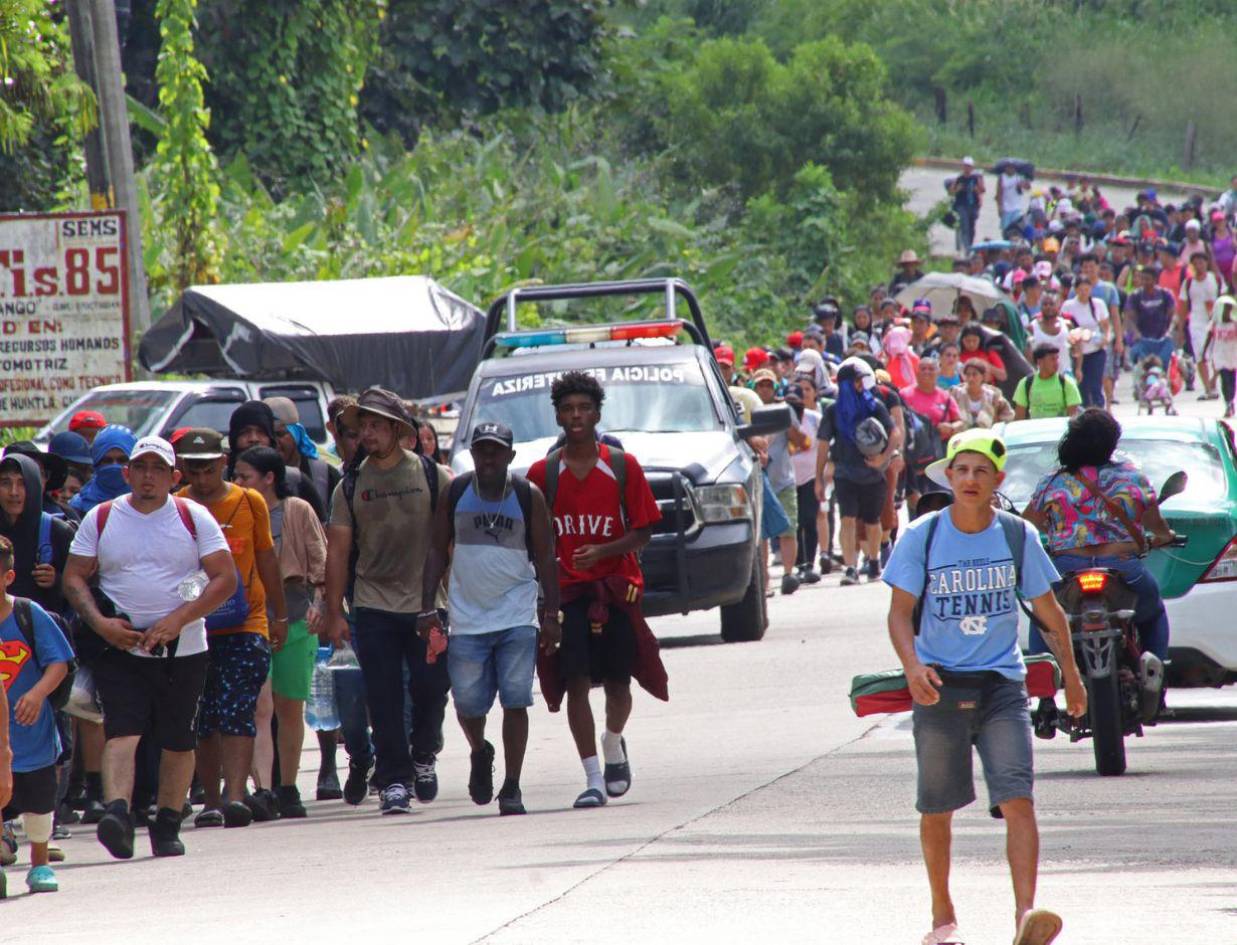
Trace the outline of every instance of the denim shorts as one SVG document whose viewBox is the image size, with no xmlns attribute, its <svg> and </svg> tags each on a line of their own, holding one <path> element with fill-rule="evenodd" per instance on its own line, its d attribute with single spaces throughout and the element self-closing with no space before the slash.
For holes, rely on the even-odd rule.
<svg viewBox="0 0 1237 945">
<path fill-rule="evenodd" d="M 995 817 L 1000 804 L 1019 798 L 1032 798 L 1033 780 L 1031 730 L 1025 685 L 995 673 L 965 674 L 977 680 L 973 683 L 951 675 L 940 690 L 940 700 L 933 706 L 913 705 L 913 729 L 918 765 L 917 810 L 922 814 L 939 814 L 961 809 L 975 800 L 972 745 L 978 750 L 988 791 L 989 807 Z"/>
<path fill-rule="evenodd" d="M 503 709 L 527 708 L 532 705 L 533 684 L 537 647 L 537 627 L 519 626 L 503 630 L 477 634 L 451 634 L 449 641 L 447 659 L 452 692 L 457 712 L 462 718 L 481 718 L 488 714 L 497 694 Z"/>
</svg>

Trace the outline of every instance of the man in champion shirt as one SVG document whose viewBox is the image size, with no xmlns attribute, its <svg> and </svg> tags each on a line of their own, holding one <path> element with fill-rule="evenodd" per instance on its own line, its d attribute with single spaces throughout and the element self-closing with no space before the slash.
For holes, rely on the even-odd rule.
<svg viewBox="0 0 1237 945">
<path fill-rule="evenodd" d="M 555 380 L 550 391 L 557 421 L 565 433 L 565 445 L 531 466 L 527 477 L 544 492 L 553 518 L 563 604 L 562 639 L 558 662 L 567 694 L 569 725 L 585 770 L 587 785 L 573 805 L 578 808 L 602 807 L 609 797 L 623 796 L 631 785 L 631 771 L 622 734 L 632 708 L 631 680 L 637 659 L 637 631 L 633 624 L 644 582 L 635 553 L 650 541 L 651 527 L 661 516 L 639 462 L 633 457 L 598 441 L 596 431 L 605 394 L 596 377 L 574 370 Z M 595 727 L 589 696 L 592 685 L 604 685 L 606 697 L 606 721 L 601 741 L 605 762 L 604 776 L 597 754 Z M 611 461 L 620 455 L 626 471 L 616 475 Z M 601 608 L 607 612 L 603 623 L 594 619 Z M 548 476 L 548 462 L 557 463 L 557 472 Z M 608 589 L 625 585 L 617 597 Z M 620 474 L 625 481 L 622 496 L 618 486 Z"/>
</svg>

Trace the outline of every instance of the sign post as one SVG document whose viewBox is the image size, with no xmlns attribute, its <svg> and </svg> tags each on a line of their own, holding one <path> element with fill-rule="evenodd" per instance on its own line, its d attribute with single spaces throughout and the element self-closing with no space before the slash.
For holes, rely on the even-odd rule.
<svg viewBox="0 0 1237 945">
<path fill-rule="evenodd" d="M 93 386 L 130 380 L 130 287 L 127 260 L 127 222 L 124 210 L 79 213 L 0 215 L 0 427 L 37 426 L 47 422 Z"/>
</svg>

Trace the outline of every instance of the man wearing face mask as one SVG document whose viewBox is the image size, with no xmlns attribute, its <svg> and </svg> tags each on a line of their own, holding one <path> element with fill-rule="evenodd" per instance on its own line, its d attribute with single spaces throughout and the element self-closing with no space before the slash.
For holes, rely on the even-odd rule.
<svg viewBox="0 0 1237 945">
<path fill-rule="evenodd" d="M 136 438 L 128 428 L 120 425 L 109 425 L 99 432 L 91 444 L 91 454 L 94 470 L 92 478 L 70 502 L 70 507 L 83 516 L 102 502 L 113 500 L 131 491 L 123 473 L 130 453 L 136 442 Z"/>
</svg>

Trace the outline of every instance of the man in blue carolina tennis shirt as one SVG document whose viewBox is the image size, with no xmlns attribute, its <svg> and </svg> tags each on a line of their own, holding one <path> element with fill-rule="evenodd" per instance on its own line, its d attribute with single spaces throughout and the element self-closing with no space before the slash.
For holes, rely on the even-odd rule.
<svg viewBox="0 0 1237 945">
<path fill-rule="evenodd" d="M 918 766 L 918 809 L 921 815 L 921 842 L 932 895 L 933 923 L 923 945 L 961 945 L 949 887 L 952 813 L 973 801 L 972 744 L 979 750 L 992 812 L 1006 820 L 1007 850 L 1016 901 L 1017 945 L 1048 945 L 1063 925 L 1056 914 L 1033 908 L 1038 864 L 1038 834 L 1032 796 L 1031 728 L 1024 682 L 1026 672 L 1017 640 L 1017 592 L 1030 601 L 1063 673 L 1068 711 L 1076 717 L 1085 713 L 1086 695 L 1073 658 L 1068 622 L 1051 590 L 1057 573 L 1032 526 L 1013 516 L 1003 520 L 992 506 L 993 494 L 1004 478 L 1005 444 L 988 430 L 977 428 L 953 436 L 945 457 L 928 468 L 929 477 L 947 482 L 955 496 L 951 507 L 916 520 L 895 547 L 883 577 L 893 590 L 888 621 L 891 640 L 902 664 L 914 702 L 913 728 Z M 1007 531 L 1023 543 L 1020 576 Z M 922 599 L 918 629 L 914 611 Z"/>
</svg>

